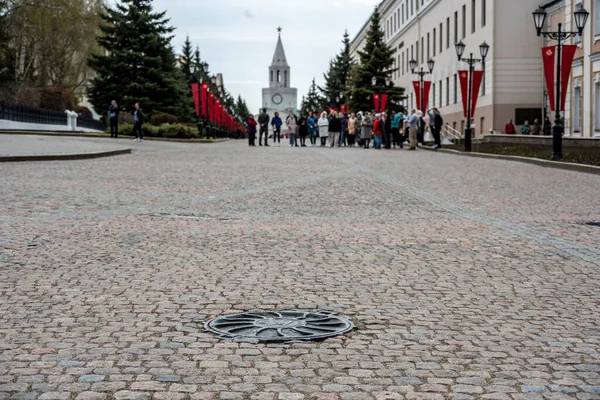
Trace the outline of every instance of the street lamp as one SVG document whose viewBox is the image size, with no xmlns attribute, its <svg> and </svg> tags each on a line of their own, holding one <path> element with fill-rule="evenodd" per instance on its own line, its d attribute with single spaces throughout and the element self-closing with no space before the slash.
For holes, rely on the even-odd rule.
<svg viewBox="0 0 600 400">
<path fill-rule="evenodd" d="M 424 76 L 427 75 L 432 74 L 434 68 L 435 62 L 430 58 L 427 62 L 427 64 L 429 71 L 424 71 L 423 67 L 420 68 L 420 71 L 415 71 L 417 67 L 418 63 L 417 61 L 413 59 L 409 61 L 409 65 L 412 74 L 417 74 L 420 78 L 420 104 L 418 106 L 421 111 L 425 114 L 425 109 L 426 105 L 424 101 Z"/>
<path fill-rule="evenodd" d="M 473 53 L 470 53 L 469 58 L 462 58 L 466 47 L 462 40 L 455 44 L 455 48 L 459 62 L 462 61 L 469 64 L 467 111 L 467 125 L 465 131 L 465 152 L 471 152 L 471 140 L 472 130 L 471 126 L 472 110 L 472 83 L 475 64 L 480 63 L 484 66 L 485 59 L 488 54 L 490 46 L 484 41 L 479 47 L 481 59 L 477 59 L 473 58 Z"/>
<path fill-rule="evenodd" d="M 564 32 L 562 29 L 562 23 L 558 23 L 558 31 L 548 32 L 542 32 L 547 16 L 545 9 L 539 8 L 533 12 L 534 25 L 538 36 L 543 36 L 551 39 L 557 41 L 557 48 L 556 61 L 557 59 L 556 88 L 555 119 L 553 130 L 553 152 L 551 160 L 560 160 L 563 158 L 562 149 L 562 137 L 564 130 L 560 120 L 561 96 L 561 62 L 563 41 L 577 35 L 582 36 L 583 30 L 589 17 L 589 13 L 581 6 L 574 14 L 574 18 L 577 32 Z M 553 95 L 549 93 L 549 96 Z"/>
<path fill-rule="evenodd" d="M 372 77 L 372 85 L 377 91 L 379 96 L 378 97 L 378 107 L 376 111 L 379 112 L 381 111 L 382 94 L 384 89 L 385 89 L 390 86 L 391 79 L 389 75 L 386 75 L 385 80 L 385 85 L 377 85 L 377 77 L 375 76 Z"/>
</svg>

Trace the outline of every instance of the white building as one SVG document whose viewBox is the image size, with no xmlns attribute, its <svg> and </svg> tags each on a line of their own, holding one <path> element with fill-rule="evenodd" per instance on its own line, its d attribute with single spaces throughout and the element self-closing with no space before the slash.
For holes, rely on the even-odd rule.
<svg viewBox="0 0 600 400">
<path fill-rule="evenodd" d="M 485 64 L 485 75 L 473 121 L 476 137 L 492 129 L 502 133 L 507 120 L 512 119 L 516 125 L 522 124 L 526 119 L 532 122 L 533 118 L 542 118 L 544 87 L 541 50 L 542 40 L 536 36 L 531 13 L 539 7 L 539 0 L 384 0 L 378 5 L 386 41 L 394 50 L 396 71 L 390 75 L 395 85 L 405 88 L 408 98 L 405 105 L 409 108 L 417 108 L 412 82 L 420 78 L 410 72 L 409 61 L 413 58 L 426 70 L 429 57 L 435 61 L 434 73 L 424 78 L 433 82 L 429 98 L 429 107 L 437 107 L 442 114 L 445 122 L 455 129 L 464 132 L 466 122 L 463 113 L 460 85 L 457 70 L 468 70 L 468 64 L 458 62 L 454 44 L 461 40 L 466 44 L 465 58 L 472 52 L 475 58 L 480 58 L 479 45 L 486 40 L 490 48 Z M 369 26 L 368 20 L 352 42 L 351 49 L 354 56 L 363 46 Z"/>
<path fill-rule="evenodd" d="M 291 81 L 291 69 L 287 62 L 287 60 L 281 39 L 281 29 L 279 28 L 278 40 L 272 62 L 269 68 L 269 88 L 262 88 L 262 107 L 267 109 L 267 113 L 273 118 L 275 112 L 279 112 L 281 118 L 285 122 L 285 117 L 290 110 L 297 111 L 297 89 L 290 87 Z"/>
</svg>

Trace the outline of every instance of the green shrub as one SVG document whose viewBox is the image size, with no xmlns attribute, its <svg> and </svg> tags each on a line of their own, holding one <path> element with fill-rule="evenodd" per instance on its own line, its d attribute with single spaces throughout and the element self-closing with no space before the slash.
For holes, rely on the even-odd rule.
<svg viewBox="0 0 600 400">
<path fill-rule="evenodd" d="M 164 124 L 159 126 L 155 126 L 148 124 L 144 124 L 142 127 L 143 133 L 145 137 L 161 137 L 168 138 L 191 139 L 200 138 L 196 127 L 192 128 L 181 124 Z M 133 124 L 124 123 L 119 125 L 119 135 L 126 136 L 134 136 L 133 129 Z M 106 129 L 109 134 L 111 129 Z"/>
<path fill-rule="evenodd" d="M 155 114 L 151 116 L 150 121 L 151 124 L 157 126 L 164 124 L 176 124 L 177 122 L 177 118 L 175 115 L 163 113 L 158 113 L 160 114 Z"/>
</svg>

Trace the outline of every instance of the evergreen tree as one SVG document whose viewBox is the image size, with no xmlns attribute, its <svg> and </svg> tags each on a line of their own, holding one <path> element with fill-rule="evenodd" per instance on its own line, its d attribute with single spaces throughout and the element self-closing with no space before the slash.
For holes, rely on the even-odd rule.
<svg viewBox="0 0 600 400">
<path fill-rule="evenodd" d="M 344 101 L 348 90 L 352 71 L 354 63 L 350 54 L 350 39 L 347 30 L 342 39 L 343 49 L 330 63 L 328 72 L 324 74 L 325 84 L 320 90 L 323 95 L 321 104 L 324 108 L 335 107 L 340 103 L 337 99 Z"/>
<path fill-rule="evenodd" d="M 317 88 L 314 77 L 312 83 L 306 96 L 306 98 L 303 98 L 303 102 L 302 111 L 309 112 L 320 112 L 322 109 L 322 100 L 318 93 Z"/>
<path fill-rule="evenodd" d="M 325 109 L 337 106 L 337 99 L 342 91 L 343 89 L 339 80 L 338 75 L 337 66 L 334 60 L 330 60 L 329 67 L 328 71 L 323 74 L 325 83 L 323 87 L 318 87 L 322 95 L 321 98 L 321 106 Z"/>
<path fill-rule="evenodd" d="M 372 85 L 372 77 L 375 76 L 377 80 L 377 85 L 385 86 L 385 78 L 390 75 L 394 71 L 393 66 L 394 61 L 392 48 L 384 41 L 384 33 L 381 27 L 381 21 L 378 9 L 376 8 L 371 18 L 369 32 L 368 30 L 365 46 L 363 50 L 358 52 L 359 58 L 359 64 L 353 68 L 350 81 L 350 89 L 348 93 L 349 100 L 349 104 L 352 110 L 370 110 L 374 108 L 373 95 L 376 91 Z M 387 108 L 392 108 L 400 111 L 399 104 L 404 92 L 404 88 L 394 87 L 392 81 L 390 85 L 383 91 L 389 95 L 388 99 Z"/>
<path fill-rule="evenodd" d="M 191 71 L 191 67 L 192 63 L 196 64 L 195 63 L 194 55 L 192 45 L 190 41 L 189 36 L 186 35 L 186 39 L 182 48 L 182 53 L 179 59 L 182 71 L 185 77 L 186 82 L 191 83 L 193 79 Z"/>
<path fill-rule="evenodd" d="M 92 104 L 101 114 L 112 99 L 116 99 L 124 109 L 132 109 L 136 102 L 140 102 L 146 114 L 164 112 L 182 116 L 186 116 L 187 100 L 182 73 L 176 66 L 176 58 L 171 44 L 173 27 L 168 25 L 169 20 L 165 16 L 165 12 L 153 13 L 152 0 L 122 0 L 114 8 L 106 7 L 102 17 L 105 23 L 101 28 L 102 34 L 96 40 L 106 50 L 100 55 L 92 56 L 89 60 L 89 65 L 96 71 L 96 77 L 92 79 L 88 94 Z"/>
</svg>

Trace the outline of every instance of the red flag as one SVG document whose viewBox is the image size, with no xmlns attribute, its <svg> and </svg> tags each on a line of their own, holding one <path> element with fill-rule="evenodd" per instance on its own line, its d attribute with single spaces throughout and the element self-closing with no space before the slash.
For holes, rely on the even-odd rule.
<svg viewBox="0 0 600 400">
<path fill-rule="evenodd" d="M 555 58 L 555 54 L 556 46 L 549 46 L 547 47 L 542 47 L 543 64 L 548 95 L 550 105 L 550 109 L 553 111 L 555 110 L 555 79 L 554 72 Z"/>
<path fill-rule="evenodd" d="M 572 64 L 578 45 L 563 45 L 562 48 L 561 73 L 561 101 L 560 110 L 564 112 L 568 86 Z"/>
<path fill-rule="evenodd" d="M 379 108 L 379 96 L 378 94 L 374 94 L 373 97 L 374 104 L 374 108 L 376 111 L 377 112 Z"/>
<path fill-rule="evenodd" d="M 194 102 L 196 114 L 198 116 L 200 111 L 199 110 L 199 84 L 195 82 L 193 83 L 191 83 L 191 87 L 193 95 Z"/>
<path fill-rule="evenodd" d="M 431 89 L 432 83 L 431 81 L 424 81 L 423 83 L 424 85 L 423 90 L 424 96 L 423 94 L 424 100 L 423 102 L 424 106 L 422 111 L 424 112 L 428 109 L 428 105 L 429 95 Z"/>
<path fill-rule="evenodd" d="M 413 85 L 415 93 L 416 101 L 416 108 L 419 109 L 421 108 L 421 96 L 420 85 L 420 81 L 413 81 Z"/>
<path fill-rule="evenodd" d="M 467 117 L 468 95 L 468 79 L 469 71 L 465 70 L 460 70 L 459 69 L 458 74 L 460 81 L 463 109 L 464 117 L 466 118 Z"/>
<path fill-rule="evenodd" d="M 214 122 L 215 110 L 215 100 L 214 93 L 211 93 L 209 99 L 210 97 L 209 114 L 209 120 L 212 122 Z"/>
<path fill-rule="evenodd" d="M 200 97 L 202 105 L 202 114 L 204 118 L 207 118 L 207 110 L 208 96 L 207 98 L 208 92 L 208 85 L 206 82 L 201 84 L 201 92 Z"/>
<path fill-rule="evenodd" d="M 385 111 L 388 98 L 388 94 L 385 93 L 381 95 L 381 107 L 379 111 L 379 112 L 383 112 Z"/>
<path fill-rule="evenodd" d="M 476 108 L 478 97 L 481 85 L 483 78 L 483 71 L 479 70 L 480 71 L 473 71 L 473 75 L 471 100 L 471 115 L 474 116 Z"/>
</svg>

